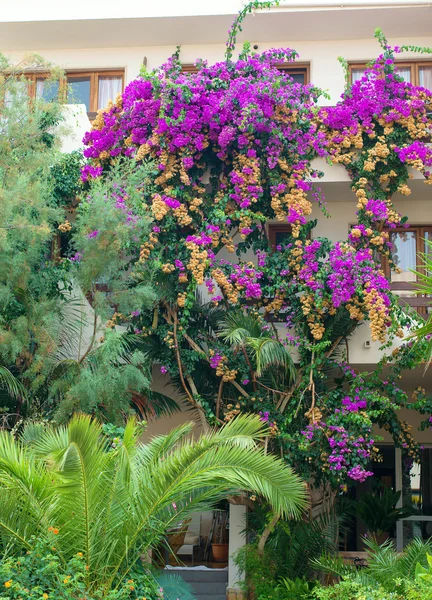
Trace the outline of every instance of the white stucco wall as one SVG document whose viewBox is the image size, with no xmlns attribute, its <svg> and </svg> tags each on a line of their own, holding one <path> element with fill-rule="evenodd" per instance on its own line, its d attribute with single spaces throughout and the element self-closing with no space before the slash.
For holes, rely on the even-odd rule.
<svg viewBox="0 0 432 600">
<path fill-rule="evenodd" d="M 307 40 L 291 43 L 287 32 L 287 38 L 272 42 L 257 40 L 258 52 L 280 47 L 293 47 L 299 54 L 299 62 L 310 62 L 310 76 L 312 82 L 330 94 L 330 100 L 322 99 L 321 104 L 333 104 L 338 100 L 344 89 L 344 73 L 337 59 L 340 55 L 350 61 L 365 61 L 375 58 L 381 51 L 375 39 L 324 41 Z M 113 47 L 57 49 L 38 49 L 38 53 L 48 60 L 66 69 L 85 69 L 124 68 L 126 84 L 137 76 L 144 61 L 146 60 L 148 70 L 153 69 L 163 64 L 175 50 L 175 45 L 166 46 Z M 192 63 L 198 58 L 203 58 L 213 63 L 224 59 L 225 45 L 220 44 L 186 45 L 181 46 L 181 60 L 185 63 Z M 412 44 L 420 46 L 432 46 L 432 35 L 428 37 L 415 37 L 392 39 L 389 43 L 400 44 Z M 5 47 L 4 52 L 13 59 L 20 60 L 25 52 L 9 51 Z M 403 53 L 403 60 L 419 56 L 412 53 Z M 32 48 L 25 48 L 26 52 Z"/>
</svg>

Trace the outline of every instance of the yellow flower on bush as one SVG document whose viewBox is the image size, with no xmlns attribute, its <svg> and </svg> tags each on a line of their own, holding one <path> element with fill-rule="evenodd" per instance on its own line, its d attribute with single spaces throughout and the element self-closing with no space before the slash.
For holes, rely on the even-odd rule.
<svg viewBox="0 0 432 600">
<path fill-rule="evenodd" d="M 46 593 L 45 592 L 42 596 L 42 598 L 46 600 L 47 599 L 49 598 L 48 594 Z"/>
<path fill-rule="evenodd" d="M 9 580 L 4 583 L 4 587 L 9 588 L 10 588 L 12 584 L 12 580 Z"/>
</svg>

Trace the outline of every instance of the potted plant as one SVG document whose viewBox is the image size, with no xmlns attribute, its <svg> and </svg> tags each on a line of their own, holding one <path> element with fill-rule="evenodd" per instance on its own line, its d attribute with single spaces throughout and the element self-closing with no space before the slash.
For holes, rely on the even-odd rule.
<svg viewBox="0 0 432 600">
<path fill-rule="evenodd" d="M 224 510 L 215 510 L 214 513 L 212 547 L 212 553 L 213 559 L 217 562 L 228 562 L 228 512 Z"/>
<path fill-rule="evenodd" d="M 395 492 L 390 488 L 384 487 L 381 494 L 369 493 L 362 495 L 358 505 L 357 514 L 363 521 L 367 527 L 369 532 L 380 545 L 388 539 L 392 533 L 398 520 L 410 516 L 413 512 L 406 508 L 395 508 L 400 499 L 401 491 Z"/>
</svg>

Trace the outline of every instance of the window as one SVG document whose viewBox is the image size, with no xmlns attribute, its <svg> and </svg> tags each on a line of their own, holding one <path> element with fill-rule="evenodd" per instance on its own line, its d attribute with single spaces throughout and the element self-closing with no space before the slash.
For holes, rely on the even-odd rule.
<svg viewBox="0 0 432 600">
<path fill-rule="evenodd" d="M 28 94 L 30 98 L 42 98 L 48 102 L 63 93 L 66 103 L 84 104 L 90 119 L 94 118 L 98 109 L 106 107 L 109 100 L 115 100 L 118 94 L 122 93 L 124 85 L 124 70 L 102 70 L 100 71 L 70 71 L 66 73 L 66 77 L 58 81 L 50 81 L 45 73 L 26 73 L 25 77 L 28 83 Z"/>
<path fill-rule="evenodd" d="M 292 226 L 287 224 L 274 223 L 270 223 L 268 226 L 268 238 L 271 246 L 274 250 L 278 246 L 286 245 L 289 243 L 293 243 L 292 232 Z M 312 240 L 310 229 L 306 235 L 307 240 Z"/>
<path fill-rule="evenodd" d="M 396 71 L 405 81 L 431 89 L 432 89 L 432 61 L 397 61 L 397 66 Z M 362 78 L 366 67 L 366 63 L 351 63 L 349 67 L 352 83 Z"/>
<path fill-rule="evenodd" d="M 67 73 L 67 102 L 77 104 L 85 104 L 90 118 L 94 118 L 96 111 L 107 106 L 109 100 L 115 101 L 117 95 L 123 91 L 124 75 L 124 71 L 96 71 L 94 72 L 71 72 Z"/>
<path fill-rule="evenodd" d="M 181 68 L 182 72 L 187 73 L 197 73 L 198 71 L 197 67 L 193 64 L 183 64 Z"/>
<path fill-rule="evenodd" d="M 277 246 L 289 244 L 288 243 L 293 240 L 289 240 L 292 236 L 292 228 L 290 225 L 282 224 L 268 224 L 268 232 L 270 244 L 273 249 L 276 249 Z"/>
<path fill-rule="evenodd" d="M 406 544 L 417 538 L 425 540 L 430 539 L 432 532 L 432 448 L 422 446 L 419 463 L 415 462 L 402 449 L 396 449 L 396 474 L 397 488 L 402 491 L 399 505 L 411 510 L 413 515 L 399 521 L 396 526 L 397 536 L 397 548 L 400 552 Z"/>
<path fill-rule="evenodd" d="M 310 80 L 310 65 L 307 63 L 281 63 L 277 67 L 279 70 L 286 73 L 292 77 L 295 83 L 308 84 Z M 199 70 L 192 64 L 182 64 L 182 71 L 186 73 L 195 73 Z"/>
<path fill-rule="evenodd" d="M 291 76 L 295 83 L 308 84 L 310 80 L 310 65 L 305 63 L 300 64 L 296 63 L 281 63 L 277 68 L 281 71 L 286 73 Z"/>
<path fill-rule="evenodd" d="M 413 270 L 420 272 L 423 270 L 421 258 L 419 258 L 419 254 L 429 252 L 429 247 L 425 244 L 425 240 L 432 241 L 432 226 L 411 226 L 407 228 L 397 228 L 389 232 L 389 240 L 392 245 L 393 260 L 396 266 L 401 270 L 400 274 L 390 270 L 389 263 L 385 260 L 383 266 L 386 274 L 390 281 L 391 287 L 401 298 L 402 302 L 416 308 L 420 313 L 425 314 L 428 306 L 431 302 L 431 299 L 415 293 L 417 277 Z"/>
</svg>

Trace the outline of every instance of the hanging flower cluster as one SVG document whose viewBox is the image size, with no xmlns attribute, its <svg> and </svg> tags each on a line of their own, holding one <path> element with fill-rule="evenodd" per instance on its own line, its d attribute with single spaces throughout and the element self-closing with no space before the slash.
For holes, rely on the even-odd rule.
<svg viewBox="0 0 432 600">
<path fill-rule="evenodd" d="M 345 420 L 344 424 L 330 424 L 339 420 L 337 413 L 326 421 L 312 422 L 301 433 L 304 439 L 299 442 L 301 451 L 302 449 L 308 458 L 312 458 L 313 448 L 317 446 L 320 450 L 319 462 L 323 473 L 329 472 L 333 480 L 343 485 L 347 477 L 354 481 L 362 482 L 373 473 L 366 469 L 367 465 L 378 456 L 378 451 L 374 444 L 374 440 L 371 436 L 372 423 L 367 427 L 362 422 L 363 435 L 354 436 L 352 429 L 352 424 Z"/>
<path fill-rule="evenodd" d="M 432 184 L 432 153 L 428 144 L 432 126 L 432 91 L 405 81 L 398 73 L 395 58 L 403 49 L 390 47 L 381 31 L 377 30 L 375 34 L 384 50 L 374 63 L 365 71 L 364 76 L 347 89 L 341 100 L 335 107 L 323 108 L 319 112 L 322 128 L 329 142 L 328 151 L 332 161 L 344 165 L 352 181 L 352 188 L 357 198 L 357 210 L 358 224 L 350 232 L 350 242 L 356 246 L 368 247 L 382 255 L 389 255 L 391 264 L 391 245 L 389 241 L 389 231 L 406 223 L 406 219 L 395 209 L 394 198 L 396 194 L 407 196 L 412 192 L 407 182 L 412 175 L 407 170 L 408 165 L 422 173 L 427 184 Z M 418 48 L 405 47 L 410 50 L 423 50 Z"/>
<path fill-rule="evenodd" d="M 278 65 L 296 59 L 294 50 L 280 49 L 254 55 L 244 52 L 237 59 L 210 65 L 198 60 L 195 73 L 183 73 L 177 54 L 152 74 L 145 73 L 126 87 L 124 94 L 99 113 L 84 141 L 89 162 L 81 175 L 86 182 L 104 174 L 120 161 L 141 165 L 154 165 L 156 176 L 135 190 L 141 201 L 131 205 L 126 196 L 115 200 L 133 226 L 135 216 L 152 220 L 152 232 L 143 239 L 136 237 L 140 246 L 139 259 L 133 266 L 134 286 L 150 277 L 169 291 L 154 311 L 131 310 L 131 328 L 163 343 L 163 372 L 181 376 L 185 393 L 212 419 L 221 422 L 244 410 L 265 415 L 284 453 L 301 456 L 313 466 L 320 460 L 321 474 L 339 486 L 346 478 L 361 482 L 370 474 L 366 465 L 377 456 L 371 432 L 373 423 L 388 424 L 402 446 L 410 437 L 394 416 L 398 406 L 385 400 L 391 391 L 374 380 L 379 395 L 363 389 L 364 380 L 349 392 L 315 391 L 315 382 L 325 379 L 323 371 L 336 345 L 364 319 L 370 322 L 372 339 L 385 342 L 390 334 L 400 335 L 404 323 L 381 267 L 381 255 L 392 256 L 388 232 L 406 222 L 393 205 L 393 194 L 409 194 L 407 165 L 419 169 L 429 182 L 432 157 L 427 142 L 431 125 L 432 93 L 402 81 L 395 71 L 394 56 L 399 51 L 385 46 L 383 54 L 345 94 L 335 107 L 318 108 L 319 89 L 294 82 Z M 292 389 L 280 391 L 259 382 L 251 364 L 253 352 L 228 345 L 221 338 L 213 322 L 203 325 L 202 314 L 194 313 L 197 290 L 208 292 L 213 310 L 238 311 L 255 319 L 259 334 L 286 347 L 296 346 L 300 357 L 299 375 Z M 347 168 L 357 204 L 357 220 L 346 240 L 334 243 L 322 238 L 310 239 L 314 224 L 310 219 L 313 200 L 324 206 L 321 192 L 313 186 L 320 174 L 312 166 L 315 157 L 325 157 Z M 266 224 L 271 219 L 291 225 L 291 235 L 273 249 Z M 208 371 L 203 394 L 189 383 L 194 373 L 201 378 L 204 364 Z M 359 379 L 348 368 L 342 368 L 341 386 Z M 206 387 L 216 377 L 218 391 L 212 396 Z M 295 435 L 287 434 L 296 418 L 300 424 Z M 339 334 L 337 328 L 341 320 L 346 324 Z"/>
<path fill-rule="evenodd" d="M 330 268 L 324 274 L 315 260 L 316 245 L 302 242 L 283 250 L 286 261 L 279 273 L 280 281 L 290 275 L 301 287 L 303 309 L 313 338 L 319 341 L 325 335 L 324 317 L 344 305 L 355 320 L 370 319 L 373 339 L 384 341 L 390 324 L 390 300 L 387 283 L 375 256 L 390 253 L 389 230 L 406 221 L 394 208 L 392 194 L 409 192 L 405 163 L 414 165 L 426 174 L 431 161 L 430 150 L 426 145 L 432 98 L 428 91 L 403 81 L 394 70 L 394 49 L 387 48 L 361 80 L 355 83 L 336 106 L 313 110 L 320 92 L 313 87 L 293 83 L 290 77 L 276 68 L 281 62 L 294 60 L 297 54 L 289 49 L 272 50 L 260 55 L 244 55 L 236 62 L 229 61 L 210 66 L 203 61 L 197 62 L 197 73 L 183 73 L 176 55 L 159 70 L 132 82 L 115 104 L 100 112 L 92 130 L 85 136 L 86 156 L 93 161 L 83 169 L 83 177 L 98 176 L 118 156 L 130 157 L 140 162 L 148 158 L 156 161 L 159 174 L 155 179 L 155 193 L 143 200 L 162 231 L 143 243 L 140 256 L 143 263 L 164 253 L 161 269 L 165 273 L 172 272 L 180 284 L 212 282 L 213 297 L 235 303 L 253 298 L 264 301 L 267 312 L 282 310 L 290 302 L 282 282 L 276 293 L 264 295 L 261 283 L 247 275 L 248 285 L 237 282 L 237 270 L 251 268 L 245 265 L 220 268 L 213 259 L 221 249 L 238 254 L 265 235 L 265 220 L 276 219 L 292 225 L 292 236 L 298 239 L 311 211 L 310 191 L 316 174 L 310 163 L 315 156 L 326 156 L 347 166 L 357 198 L 358 224 L 351 229 L 348 241 L 334 246 L 328 254 Z M 180 226 L 184 251 L 180 250 L 183 267 L 179 275 L 174 267 L 178 244 L 171 256 L 167 238 Z M 186 289 L 182 289 L 177 297 L 184 306 Z"/>
<path fill-rule="evenodd" d="M 230 219 L 230 228 L 237 227 L 245 238 L 253 232 L 263 216 L 291 222 L 296 235 L 312 209 L 306 194 L 311 187 L 311 178 L 317 175 L 310 166 L 311 157 L 325 154 L 326 137 L 318 130 L 312 112 L 319 92 L 314 87 L 293 83 L 291 78 L 278 70 L 276 65 L 294 60 L 296 53 L 288 48 L 245 57 L 236 62 L 223 62 L 209 67 L 204 61 L 197 64 L 197 73 L 182 73 L 177 59 L 173 58 L 156 73 L 133 81 L 114 105 L 100 112 L 90 132 L 85 137 L 85 155 L 93 160 L 93 166 L 86 166 L 82 177 L 96 176 L 117 156 L 129 156 L 140 162 L 146 157 L 156 160 L 160 173 L 155 182 L 159 190 L 151 199 L 153 214 L 158 221 L 172 216 L 177 224 L 196 230 L 202 223 L 203 213 L 211 223 L 214 242 L 230 247 L 226 221 Z M 209 175 L 213 180 L 210 208 L 208 189 Z"/>
</svg>

